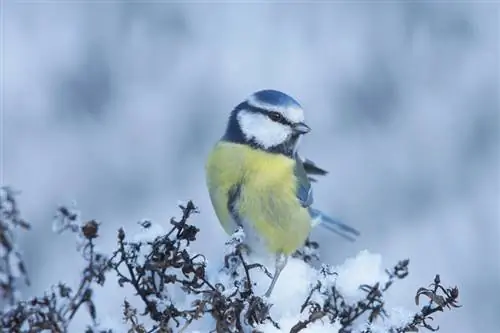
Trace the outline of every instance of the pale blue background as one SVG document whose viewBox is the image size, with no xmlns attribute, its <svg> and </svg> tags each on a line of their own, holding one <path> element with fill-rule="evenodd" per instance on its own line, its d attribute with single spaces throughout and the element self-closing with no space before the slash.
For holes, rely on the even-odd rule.
<svg viewBox="0 0 500 333">
<path fill-rule="evenodd" d="M 160 222 L 177 213 L 176 200 L 194 199 L 203 213 L 194 221 L 202 227 L 201 239 L 194 248 L 210 253 L 214 244 L 222 244 L 224 235 L 213 214 L 204 185 L 203 165 L 207 152 L 222 133 L 229 110 L 253 91 L 265 88 L 281 89 L 302 102 L 312 131 L 303 142 L 302 152 L 329 170 L 331 174 L 315 186 L 317 206 L 362 229 L 363 236 L 355 245 L 315 234 L 323 245 L 324 259 L 336 264 L 364 249 L 382 254 L 387 267 L 406 256 L 411 259 L 411 275 L 392 289 L 387 301 L 414 309 L 413 296 L 417 287 L 429 283 L 437 271 L 446 283 L 460 286 L 463 309 L 436 315 L 443 332 L 497 333 L 500 304 L 499 189 L 499 6 L 492 3 L 448 3 L 437 5 L 416 2 L 301 4 L 147 4 L 110 2 L 106 4 L 57 2 L 23 3 L 3 2 L 3 105 L 2 182 L 22 190 L 21 208 L 35 228 L 20 239 L 34 284 L 24 294 L 37 295 L 58 279 L 74 284 L 78 279 L 75 268 L 80 265 L 72 236 L 55 236 L 51 231 L 51 218 L 57 206 L 75 199 L 85 218 L 95 218 L 104 222 L 99 245 L 106 250 L 114 247 L 116 227 L 135 228 L 135 221 L 146 216 Z M 99 307 L 107 317 L 119 314 L 118 303 L 125 294 L 118 288 L 100 290 Z M 79 316 L 74 330 L 79 331 L 87 316 Z"/>
</svg>

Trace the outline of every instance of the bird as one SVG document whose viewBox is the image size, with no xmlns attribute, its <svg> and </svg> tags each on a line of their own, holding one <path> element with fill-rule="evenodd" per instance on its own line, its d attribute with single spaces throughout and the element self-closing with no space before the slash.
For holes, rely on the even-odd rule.
<svg viewBox="0 0 500 333">
<path fill-rule="evenodd" d="M 270 296 L 278 279 L 290 256 L 305 243 L 313 227 L 319 225 L 352 241 L 359 235 L 359 231 L 330 217 L 312 206 L 314 201 L 311 183 L 315 181 L 315 176 L 323 176 L 328 173 L 312 161 L 299 155 L 298 151 L 299 141 L 312 130 L 305 122 L 304 111 L 299 102 L 289 95 L 279 90 L 266 89 L 256 91 L 232 109 L 229 115 L 224 134 L 215 144 L 209 153 L 205 167 L 206 182 L 211 202 L 217 217 L 226 233 L 230 235 L 240 227 L 244 230 L 246 247 L 255 253 L 274 256 L 275 267 L 271 282 L 265 294 L 266 298 Z"/>
</svg>

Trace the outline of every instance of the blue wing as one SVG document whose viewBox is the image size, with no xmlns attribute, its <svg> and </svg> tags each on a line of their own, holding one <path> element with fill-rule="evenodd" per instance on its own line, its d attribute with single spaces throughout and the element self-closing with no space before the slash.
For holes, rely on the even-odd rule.
<svg viewBox="0 0 500 333">
<path fill-rule="evenodd" d="M 313 202 L 313 198 L 312 187 L 302 161 L 296 153 L 295 162 L 295 166 L 294 171 L 297 182 L 297 187 L 296 194 L 302 206 L 306 208 L 311 206 Z"/>
<path fill-rule="evenodd" d="M 360 235 L 359 231 L 328 216 L 319 210 L 312 208 L 313 201 L 313 193 L 311 184 L 309 174 L 322 175 L 326 174 L 326 171 L 317 167 L 311 160 L 302 160 L 296 153 L 295 160 L 295 174 L 297 181 L 297 197 L 303 207 L 308 208 L 312 221 L 313 226 L 318 224 L 331 231 L 349 240 L 354 241 L 356 236 Z M 306 168 L 308 168 L 312 171 L 308 173 Z"/>
<path fill-rule="evenodd" d="M 318 166 L 312 161 L 306 158 L 305 159 L 301 159 L 306 173 L 308 178 L 310 182 L 316 182 L 316 179 L 311 176 L 323 176 L 327 174 L 328 172 Z"/>
</svg>

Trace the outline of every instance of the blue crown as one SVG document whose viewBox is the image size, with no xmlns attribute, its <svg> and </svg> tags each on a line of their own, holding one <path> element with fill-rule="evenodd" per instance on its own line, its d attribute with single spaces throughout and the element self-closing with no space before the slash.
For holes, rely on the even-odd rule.
<svg viewBox="0 0 500 333">
<path fill-rule="evenodd" d="M 274 90 L 263 90 L 255 92 L 251 96 L 256 100 L 264 104 L 280 106 L 285 107 L 292 107 L 301 108 L 301 106 L 295 99 L 288 95 L 280 91 Z"/>
</svg>

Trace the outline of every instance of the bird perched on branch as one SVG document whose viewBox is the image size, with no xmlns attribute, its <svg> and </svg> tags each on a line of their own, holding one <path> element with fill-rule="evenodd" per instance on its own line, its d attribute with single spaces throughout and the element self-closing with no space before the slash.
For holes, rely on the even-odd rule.
<svg viewBox="0 0 500 333">
<path fill-rule="evenodd" d="M 275 274 L 265 295 L 269 297 L 280 274 L 287 262 L 288 257 L 304 244 L 313 226 L 320 225 L 349 239 L 359 235 L 358 231 L 329 217 L 313 207 L 312 176 L 326 174 L 326 171 L 315 165 L 312 161 L 299 157 L 297 147 L 301 137 L 310 132 L 310 128 L 304 121 L 304 113 L 300 104 L 292 97 L 282 92 L 274 90 L 262 90 L 253 94 L 234 108 L 230 114 L 225 133 L 212 150 L 206 165 L 206 176 L 210 197 L 218 219 L 226 232 L 231 235 L 238 227 L 242 227 L 245 233 L 245 243 L 251 251 L 275 255 Z"/>
</svg>

